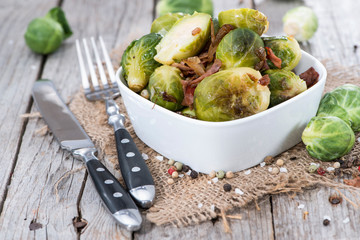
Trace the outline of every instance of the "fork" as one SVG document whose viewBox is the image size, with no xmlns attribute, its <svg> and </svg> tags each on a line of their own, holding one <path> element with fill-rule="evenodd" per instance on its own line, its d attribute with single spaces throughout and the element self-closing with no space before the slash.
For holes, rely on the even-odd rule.
<svg viewBox="0 0 360 240">
<path fill-rule="evenodd" d="M 146 164 L 134 141 L 124 125 L 125 119 L 124 115 L 119 113 L 119 108 L 114 99 L 120 95 L 115 76 L 115 72 L 101 35 L 99 41 L 104 61 L 106 65 L 109 78 L 106 76 L 103 64 L 100 58 L 96 43 L 93 37 L 90 38 L 93 54 L 95 58 L 98 71 L 101 82 L 98 79 L 86 39 L 82 39 L 89 71 L 90 75 L 90 80 L 86 71 L 79 40 L 76 40 L 76 45 L 81 74 L 82 84 L 86 98 L 90 101 L 100 100 L 105 101 L 106 107 L 106 111 L 109 117 L 108 124 L 114 127 L 116 145 L 119 164 L 122 175 L 127 188 L 130 194 L 137 204 L 143 208 L 148 208 L 152 206 L 155 195 L 154 181 Z"/>
</svg>

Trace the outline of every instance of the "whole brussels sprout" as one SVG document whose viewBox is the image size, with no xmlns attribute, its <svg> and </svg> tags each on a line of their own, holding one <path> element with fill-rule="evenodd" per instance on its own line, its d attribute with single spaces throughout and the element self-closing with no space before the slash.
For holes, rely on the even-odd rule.
<svg viewBox="0 0 360 240">
<path fill-rule="evenodd" d="M 270 80 L 269 88 L 271 93 L 270 98 L 270 108 L 281 103 L 299 94 L 307 89 L 306 82 L 301 79 L 294 73 L 290 71 L 286 70 L 268 70 L 264 73 L 269 76 Z"/>
<path fill-rule="evenodd" d="M 151 26 L 151 33 L 157 33 L 162 35 L 163 36 L 167 33 L 176 22 L 177 21 L 185 16 L 188 16 L 188 14 L 178 13 L 169 13 L 157 18 L 153 21 L 153 22 Z"/>
<path fill-rule="evenodd" d="M 259 56 L 260 49 L 264 47 L 264 44 L 260 36 L 253 31 L 249 29 L 245 28 L 238 28 L 228 33 L 220 42 L 216 51 L 216 58 L 220 59 L 222 63 L 222 68 L 226 69 L 234 67 L 249 67 L 254 68 L 256 64 L 263 60 Z"/>
<path fill-rule="evenodd" d="M 355 132 L 360 131 L 360 87 L 350 84 L 346 84 L 341 86 L 326 94 L 324 96 L 320 103 L 318 111 L 317 116 L 335 116 L 340 118 L 349 124 Z"/>
<path fill-rule="evenodd" d="M 312 156 L 323 161 L 330 161 L 334 159 L 338 158 L 344 155 L 349 152 L 352 148 L 355 141 L 355 137 L 354 133 L 350 127 L 344 121 L 337 117 L 328 116 L 330 117 L 315 117 L 311 119 L 304 131 L 302 135 L 302 140 L 306 146 L 308 153 Z"/>
<path fill-rule="evenodd" d="M 48 54 L 53 52 L 58 49 L 62 42 L 64 40 L 72 35 L 72 31 L 66 19 L 64 12 L 59 7 L 55 7 L 49 11 L 45 17 L 33 19 L 29 24 L 26 32 L 24 36 L 26 43 L 31 50 L 37 53 L 44 54 Z"/>
<path fill-rule="evenodd" d="M 189 14 L 193 14 L 195 12 L 199 12 L 206 13 L 210 15 L 214 14 L 213 13 L 213 5 L 212 0 L 161 0 L 157 3 L 156 7 L 156 11 L 158 16 L 162 16 L 168 13 L 175 13 L 180 12 Z"/>
<path fill-rule="evenodd" d="M 218 16 L 219 20 L 220 27 L 224 25 L 225 24 L 230 24 L 238 28 L 247 28 L 252 30 L 258 34 L 259 35 L 261 35 L 267 31 L 269 26 L 269 23 L 266 16 L 262 13 L 257 10 L 252 9 L 248 8 L 241 8 L 239 9 L 233 9 L 220 12 Z"/>
<path fill-rule="evenodd" d="M 181 82 L 182 79 L 180 75 L 181 71 L 178 68 L 170 66 L 164 65 L 163 66 L 156 68 L 152 75 L 151 74 L 148 87 L 150 94 L 150 100 L 155 103 L 163 107 L 173 111 L 177 111 L 183 107 L 181 104 L 183 100 L 184 96 L 183 89 Z"/>
<path fill-rule="evenodd" d="M 197 55 L 202 49 L 206 43 L 209 37 L 210 33 L 210 27 L 211 17 L 209 14 L 201 13 L 195 13 L 190 16 L 186 16 L 178 20 L 160 42 L 156 47 L 157 55 L 153 58 L 160 63 L 170 65 L 176 61 L 180 61 L 189 57 Z"/>
<path fill-rule="evenodd" d="M 127 48 L 124 52 L 122 56 L 121 63 L 122 68 L 124 72 L 124 76 L 127 81 L 129 88 L 135 92 L 140 92 L 148 83 L 150 75 L 153 73 L 154 69 L 160 66 L 161 64 L 154 60 L 154 56 L 156 53 L 155 47 L 160 41 L 162 37 L 159 34 L 151 33 L 142 37 L 138 40 L 133 41 Z"/>
<path fill-rule="evenodd" d="M 281 69 L 290 70 L 294 69 L 296 67 L 300 60 L 302 55 L 301 54 L 301 50 L 299 45 L 297 41 L 292 37 L 267 37 L 263 39 L 265 47 L 267 47 L 271 48 L 273 52 L 276 56 L 282 60 L 281 63 Z M 277 69 L 277 67 L 269 60 L 267 60 L 268 66 L 272 69 Z"/>
<path fill-rule="evenodd" d="M 270 100 L 270 92 L 268 87 L 262 85 L 257 81 L 262 77 L 259 71 L 246 67 L 242 67 L 240 68 L 233 68 L 221 71 L 218 72 L 202 80 L 195 90 L 194 97 L 194 107 L 197 118 L 201 120 L 210 121 L 226 121 L 246 117 L 265 110 L 268 108 Z"/>
<path fill-rule="evenodd" d="M 294 36 L 296 40 L 301 41 L 305 41 L 309 39 L 313 36 L 316 31 L 318 27 L 318 19 L 316 15 L 312 9 L 304 6 L 300 6 L 292 9 L 287 12 L 282 19 L 283 23 L 283 29 L 286 34 L 290 36 Z"/>
</svg>

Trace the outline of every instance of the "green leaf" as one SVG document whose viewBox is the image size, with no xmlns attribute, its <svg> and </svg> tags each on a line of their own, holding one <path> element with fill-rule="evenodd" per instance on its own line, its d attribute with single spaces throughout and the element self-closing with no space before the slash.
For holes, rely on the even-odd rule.
<svg viewBox="0 0 360 240">
<path fill-rule="evenodd" d="M 64 39 L 65 39 L 71 36 L 73 33 L 69 25 L 64 12 L 60 7 L 54 7 L 56 8 L 52 8 L 47 14 L 46 17 L 50 18 L 54 20 L 59 23 L 62 27 L 64 32 Z"/>
</svg>

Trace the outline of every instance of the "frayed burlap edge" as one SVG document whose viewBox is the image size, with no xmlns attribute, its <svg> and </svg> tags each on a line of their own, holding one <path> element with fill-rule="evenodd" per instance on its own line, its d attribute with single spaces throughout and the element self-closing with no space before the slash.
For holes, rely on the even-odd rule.
<svg viewBox="0 0 360 240">
<path fill-rule="evenodd" d="M 184 226 L 197 224 L 216 217 L 236 207 L 242 207 L 266 195 L 272 194 L 301 192 L 308 187 L 320 185 L 340 189 L 345 189 L 349 191 L 356 197 L 360 197 L 360 189 L 343 184 L 342 178 L 334 175 L 334 171 L 327 171 L 324 176 L 314 173 L 308 173 L 310 163 L 318 163 L 325 170 L 334 163 L 321 162 L 309 156 L 301 143 L 274 158 L 274 161 L 281 158 L 285 164 L 279 169 L 280 173 L 275 175 L 271 173 L 271 169 L 277 167 L 274 163 L 266 166 L 256 166 L 248 170 L 235 173 L 235 177 L 214 182 L 206 174 L 199 174 L 198 179 L 193 179 L 183 172 L 173 185 L 166 183 L 169 177 L 167 159 L 161 156 L 142 142 L 135 134 L 130 122 L 126 122 L 126 127 L 134 139 L 140 151 L 144 156 L 154 179 L 156 187 L 156 199 L 153 207 L 145 212 L 147 219 L 157 225 L 170 224 L 177 226 Z M 83 95 L 82 91 L 79 91 L 71 102 L 70 107 L 89 135 L 95 142 L 100 151 L 100 155 L 104 157 L 111 162 L 116 169 L 117 161 L 113 130 L 107 123 L 107 117 L 104 102 L 88 102 Z M 326 92 L 345 83 L 359 83 L 359 79 L 354 73 L 354 68 L 345 68 L 328 61 L 325 61 L 328 71 Z M 357 140 L 352 152 L 342 158 L 347 161 L 360 158 L 360 144 Z M 358 169 L 354 166 L 341 171 L 349 176 L 359 173 Z M 231 192 L 225 192 L 222 187 L 226 183 L 231 184 L 232 188 Z M 117 100 L 121 110 L 126 112 L 120 96 Z M 358 204 L 347 198 L 355 208 Z"/>
</svg>

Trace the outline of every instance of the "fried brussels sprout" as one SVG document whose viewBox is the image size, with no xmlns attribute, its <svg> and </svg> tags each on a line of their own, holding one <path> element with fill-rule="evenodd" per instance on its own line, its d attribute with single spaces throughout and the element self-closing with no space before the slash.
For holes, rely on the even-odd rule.
<svg viewBox="0 0 360 240">
<path fill-rule="evenodd" d="M 290 71 L 286 70 L 268 70 L 264 73 L 269 76 L 270 80 L 269 88 L 271 93 L 270 98 L 270 108 L 281 103 L 299 94 L 307 89 L 306 82 L 301 79 L 294 73 Z"/>
<path fill-rule="evenodd" d="M 330 116 L 328 117 L 315 117 L 311 119 L 304 131 L 302 135 L 302 140 L 306 146 L 308 153 L 312 156 L 323 161 L 330 161 L 338 158 L 342 156 L 351 151 L 355 141 L 355 137 L 354 133 L 348 124 L 339 118 Z"/>
<path fill-rule="evenodd" d="M 194 109 L 190 109 L 190 107 L 185 107 L 187 108 L 184 108 L 181 112 L 182 115 L 192 118 L 196 119 L 196 117 L 197 119 L 196 114 Z"/>
<path fill-rule="evenodd" d="M 210 15 L 214 14 L 213 13 L 213 5 L 212 0 L 161 0 L 157 3 L 156 7 L 156 11 L 158 16 L 162 16 L 168 13 L 176 13 L 180 12 L 188 14 L 192 14 L 195 12 L 199 12 L 206 13 Z"/>
<path fill-rule="evenodd" d="M 30 22 L 27 28 L 27 30 L 24 36 L 26 43 L 31 50 L 37 53 L 44 54 L 48 54 L 53 52 L 58 49 L 61 44 L 64 40 L 72 35 L 72 31 L 66 19 L 65 14 L 60 7 L 55 7 L 49 11 L 45 17 L 35 19 Z"/>
<path fill-rule="evenodd" d="M 350 125 L 355 132 L 360 131 L 360 87 L 350 84 L 345 84 L 326 94 L 324 96 L 320 103 L 318 111 L 317 116 L 335 116 L 340 118 Z"/>
<path fill-rule="evenodd" d="M 292 9 L 287 12 L 282 19 L 283 23 L 283 29 L 286 34 L 290 36 L 294 36 L 296 40 L 301 41 L 305 41 L 309 39 L 313 36 L 316 31 L 318 27 L 318 19 L 316 15 L 312 9 L 304 6 L 300 6 Z"/>
<path fill-rule="evenodd" d="M 294 69 L 297 65 L 299 62 L 301 58 L 301 50 L 299 45 L 297 41 L 292 37 L 265 37 L 263 39 L 265 47 L 267 47 L 271 48 L 273 52 L 277 57 L 281 59 L 281 69 L 290 70 Z M 267 60 L 268 66 L 272 69 L 277 69 L 277 67 L 269 60 Z"/>
<path fill-rule="evenodd" d="M 124 76 L 130 89 L 136 92 L 140 92 L 148 83 L 150 75 L 153 73 L 154 69 L 162 65 L 153 59 L 156 53 L 155 47 L 160 41 L 162 37 L 159 34 L 151 33 L 142 37 L 138 40 L 133 41 L 127 48 L 124 52 L 122 56 L 121 63 L 122 68 L 124 72 Z"/>
<path fill-rule="evenodd" d="M 157 18 L 153 21 L 153 22 L 151 26 L 151 33 L 157 33 L 162 35 L 163 36 L 167 33 L 176 22 L 177 21 L 181 18 L 188 15 L 189 14 L 177 13 L 169 13 Z"/>
<path fill-rule="evenodd" d="M 182 79 L 180 75 L 181 71 L 178 68 L 170 66 L 164 65 L 155 70 L 150 77 L 148 89 L 150 94 L 150 100 L 155 103 L 163 107 L 173 111 L 177 111 L 183 107 L 181 104 L 184 97 L 183 89 L 181 82 Z"/>
<path fill-rule="evenodd" d="M 195 55 L 199 53 L 205 45 L 210 34 L 210 27 L 211 17 L 209 14 L 201 13 L 195 13 L 190 16 L 186 16 L 177 21 L 156 47 L 157 55 L 153 58 L 160 63 L 169 65 L 175 62 Z"/>
<path fill-rule="evenodd" d="M 225 24 L 230 24 L 238 28 L 247 28 L 252 30 L 258 34 L 259 35 L 261 35 L 267 31 L 269 26 L 269 23 L 266 16 L 262 13 L 257 10 L 252 9 L 248 8 L 241 8 L 239 9 L 233 9 L 220 12 L 218 16 L 219 20 L 220 27 L 224 25 Z"/>
<path fill-rule="evenodd" d="M 221 41 L 216 51 L 216 56 L 222 63 L 222 68 L 226 69 L 234 67 L 249 67 L 254 68 L 256 64 L 262 61 L 261 56 L 259 55 L 264 46 L 264 44 L 260 36 L 253 31 L 249 29 L 245 28 L 238 28 L 228 33 Z"/>
<path fill-rule="evenodd" d="M 226 121 L 246 117 L 265 110 L 268 108 L 270 100 L 270 92 L 268 87 L 262 85 L 257 81 L 262 78 L 261 73 L 249 67 L 242 67 L 240 68 L 233 68 L 221 71 L 218 72 L 204 79 L 197 87 L 194 94 L 194 107 L 197 118 L 201 120 L 210 121 Z"/>
</svg>

